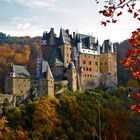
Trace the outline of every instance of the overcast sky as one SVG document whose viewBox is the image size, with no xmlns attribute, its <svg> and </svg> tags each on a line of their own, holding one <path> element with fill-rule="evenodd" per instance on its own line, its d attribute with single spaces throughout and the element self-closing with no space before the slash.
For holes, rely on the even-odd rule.
<svg viewBox="0 0 140 140">
<path fill-rule="evenodd" d="M 101 8 L 100 6 L 95 4 L 94 0 L 0 0 L 0 32 L 4 32 L 4 33 L 16 36 L 41 36 L 43 33 L 43 31 L 48 31 L 53 27 L 58 35 L 59 35 L 59 31 L 61 27 L 65 29 L 70 29 L 70 33 L 75 32 L 93 35 L 94 37 L 98 37 L 100 44 L 105 39 L 109 39 L 113 42 L 120 42 L 130 37 L 132 31 L 139 27 L 140 23 L 140 22 L 130 17 L 133 15 L 129 15 L 125 14 L 125 15 L 118 18 L 118 23 L 107 27 L 101 26 L 100 21 L 103 20 L 101 15 L 98 14 L 99 9 Z"/>
</svg>

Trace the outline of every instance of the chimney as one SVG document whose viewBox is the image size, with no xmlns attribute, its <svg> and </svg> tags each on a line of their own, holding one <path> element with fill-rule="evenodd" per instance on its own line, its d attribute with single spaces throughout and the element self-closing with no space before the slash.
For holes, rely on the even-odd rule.
<svg viewBox="0 0 140 140">
<path fill-rule="evenodd" d="M 66 32 L 69 36 L 69 29 L 66 29 Z"/>
</svg>

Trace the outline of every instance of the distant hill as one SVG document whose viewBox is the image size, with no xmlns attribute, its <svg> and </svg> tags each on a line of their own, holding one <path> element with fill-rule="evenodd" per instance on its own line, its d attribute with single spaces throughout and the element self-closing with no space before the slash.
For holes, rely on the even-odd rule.
<svg viewBox="0 0 140 140">
<path fill-rule="evenodd" d="M 4 44 L 8 44 L 11 49 L 12 47 L 12 49 L 16 46 L 18 46 L 20 48 L 25 45 L 28 45 L 30 47 L 31 53 L 30 57 L 33 59 L 33 58 L 40 57 L 41 55 L 40 41 L 41 37 L 39 36 L 33 37 L 33 38 L 29 36 L 19 37 L 15 37 L 8 35 L 7 35 L 4 33 L 0 32 L 0 47 Z"/>
<path fill-rule="evenodd" d="M 130 49 L 131 49 L 131 44 L 127 41 L 129 40 L 126 40 L 120 43 L 115 43 L 115 44 L 117 48 L 117 67 L 118 79 L 119 85 L 127 85 L 127 81 L 128 82 L 131 77 L 132 79 L 132 73 L 124 70 L 124 69 L 123 65 L 120 64 L 120 60 L 124 59 L 126 55 L 127 50 Z"/>
</svg>

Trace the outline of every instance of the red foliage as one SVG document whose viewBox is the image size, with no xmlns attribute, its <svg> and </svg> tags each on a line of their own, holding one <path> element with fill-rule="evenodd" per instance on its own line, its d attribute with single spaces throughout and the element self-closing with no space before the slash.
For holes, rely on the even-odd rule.
<svg viewBox="0 0 140 140">
<path fill-rule="evenodd" d="M 106 25 L 108 24 L 105 22 L 101 21 L 101 25 L 107 26 Z"/>
<path fill-rule="evenodd" d="M 122 10 L 123 10 L 125 6 L 126 11 L 132 14 L 133 14 L 133 18 L 138 20 L 139 22 L 140 20 L 140 9 L 136 9 L 136 5 L 139 0 L 107 0 L 107 1 L 105 0 L 105 5 L 103 10 L 102 10 L 98 12 L 107 18 L 108 18 L 105 22 L 103 21 L 100 23 L 105 26 L 108 24 L 106 23 L 116 23 L 117 21 L 118 20 L 114 19 L 115 16 L 118 17 L 122 15 L 123 14 Z M 134 78 L 136 79 L 140 79 L 140 28 L 139 28 L 135 30 L 137 31 L 132 32 L 132 35 L 130 39 L 128 40 L 132 47 L 132 49 L 128 49 L 127 54 L 126 52 L 126 57 L 125 59 L 120 61 L 120 62 L 125 68 L 125 70 L 130 71 L 131 71 Z M 140 113 L 140 105 L 131 105 L 131 109 L 136 111 Z M 135 97 L 137 101 L 140 101 L 140 93 L 137 93 Z M 98 4 L 100 0 L 95 0 L 97 4 Z M 121 8 L 121 12 L 120 10 Z"/>
<path fill-rule="evenodd" d="M 140 106 L 136 105 L 131 105 L 131 110 L 134 110 L 140 113 Z"/>
<path fill-rule="evenodd" d="M 136 1 L 132 0 L 110 0 L 112 1 L 108 0 L 107 1 L 105 0 L 104 1 L 104 5 L 105 3 L 104 9 L 99 11 L 99 13 L 103 15 L 104 17 L 108 18 L 107 21 L 111 21 L 107 23 L 116 23 L 117 21 L 118 20 L 113 20 L 113 19 L 115 16 L 118 17 L 122 15 L 123 13 L 123 9 L 124 9 L 128 12 L 132 14 L 133 14 L 133 18 L 134 18 L 140 21 L 140 14 L 139 16 L 140 9 L 136 9 L 136 3 L 140 0 L 134 0 Z M 98 3 L 102 0 L 95 0 L 97 4 L 100 4 Z M 102 25 L 106 26 L 105 22 L 103 25 L 102 23 Z M 124 8 L 125 7 L 127 8 Z"/>
<path fill-rule="evenodd" d="M 140 93 L 137 93 L 136 96 L 137 101 L 140 101 Z"/>
</svg>

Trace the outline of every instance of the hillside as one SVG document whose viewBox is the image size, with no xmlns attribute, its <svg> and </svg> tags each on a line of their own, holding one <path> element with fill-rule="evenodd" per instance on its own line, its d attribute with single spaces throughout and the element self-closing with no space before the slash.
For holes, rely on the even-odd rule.
<svg viewBox="0 0 140 140">
<path fill-rule="evenodd" d="M 40 41 L 41 37 L 36 37 L 32 38 L 28 36 L 22 37 L 12 37 L 3 33 L 0 33 L 0 75 L 1 73 L 0 80 L 0 87 L 3 91 L 4 83 L 4 79 L 7 73 L 7 71 L 10 65 L 14 63 L 15 64 L 26 65 L 30 65 L 37 57 L 41 57 L 41 52 Z"/>
<path fill-rule="evenodd" d="M 137 113 L 134 112 L 129 109 L 132 99 L 127 98 L 127 92 L 124 88 L 120 88 L 117 92 L 112 94 L 99 90 L 89 90 L 78 92 L 74 92 L 66 91 L 55 98 L 56 97 L 43 97 L 39 99 L 33 101 L 29 100 L 26 105 L 22 104 L 10 112 L 5 110 L 5 114 L 8 120 L 7 127 L 2 123 L 0 126 L 2 131 L 0 137 L 0 139 L 20 139 L 25 140 L 29 139 L 34 140 L 93 140 L 105 139 L 110 140 L 127 140 L 132 139 L 139 140 L 139 124 L 134 124 L 140 121 Z M 0 123 L 2 120 L 0 118 Z"/>
</svg>

